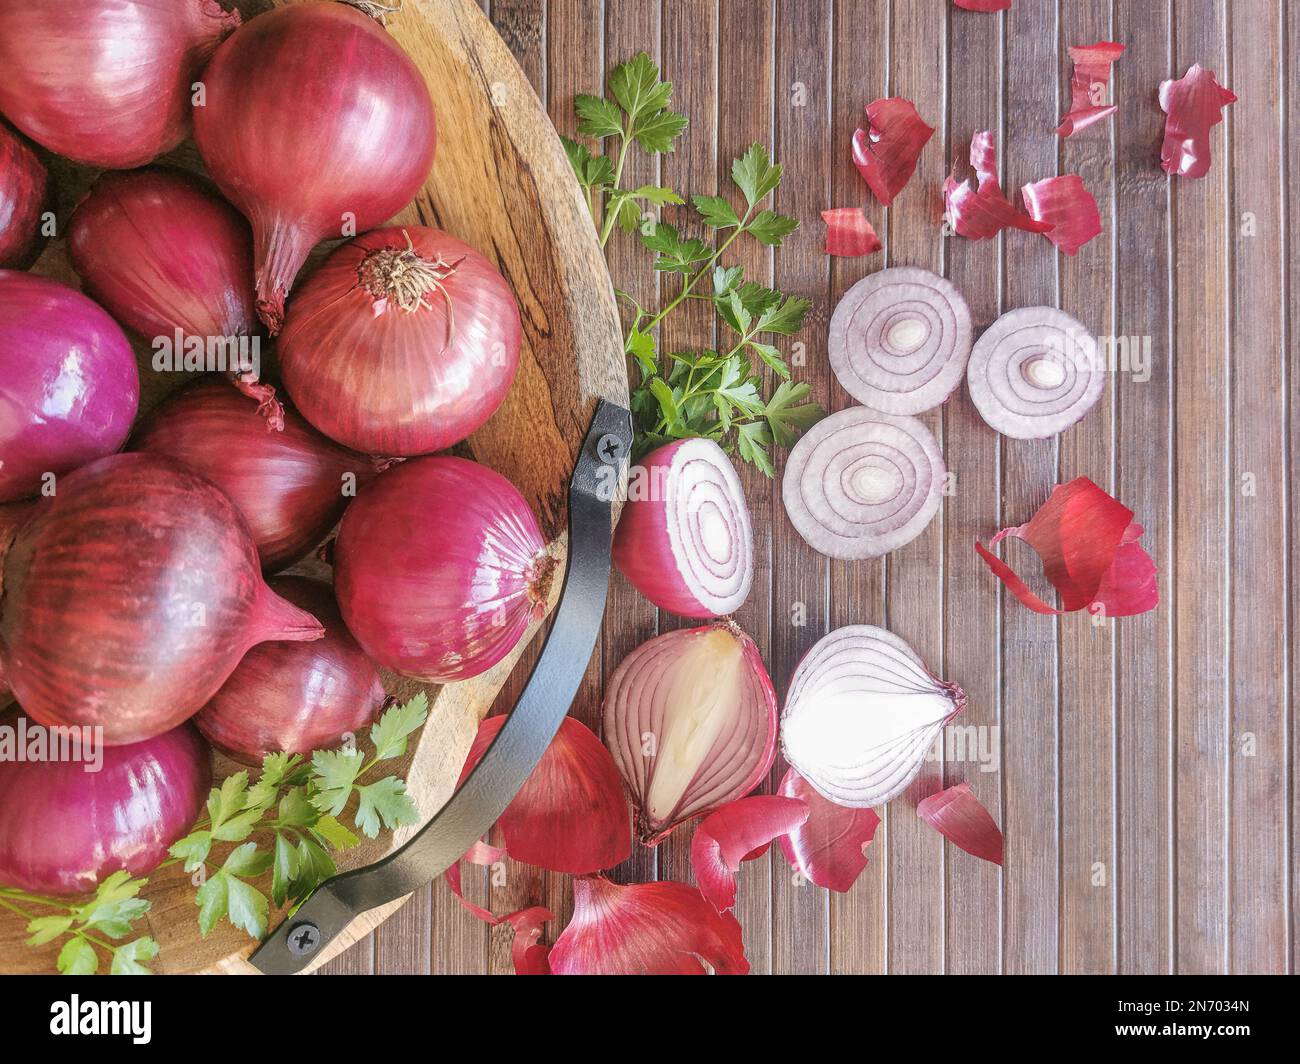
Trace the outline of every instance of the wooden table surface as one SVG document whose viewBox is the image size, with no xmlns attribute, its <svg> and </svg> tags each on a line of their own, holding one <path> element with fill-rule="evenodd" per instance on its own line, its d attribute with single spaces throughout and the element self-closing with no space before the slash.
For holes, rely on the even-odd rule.
<svg viewBox="0 0 1300 1064">
<path fill-rule="evenodd" d="M 1151 338 L 1151 373 L 1113 372 L 1102 401 L 1079 425 L 1053 441 L 1002 440 L 979 420 L 964 392 L 926 418 L 940 440 L 957 487 L 924 536 L 881 562 L 830 563 L 803 544 L 783 515 L 777 482 L 746 472 L 760 570 L 739 620 L 762 646 L 780 694 L 799 656 L 828 629 L 853 622 L 888 626 L 970 696 L 963 724 L 979 726 L 991 761 L 930 762 L 912 789 L 884 809 L 867 871 L 844 896 L 796 883 L 779 855 L 743 866 L 738 907 L 754 972 L 1285 972 L 1295 967 L 1295 740 L 1290 714 L 1294 649 L 1291 410 L 1297 405 L 1294 242 L 1288 239 L 1289 179 L 1300 180 L 1300 12 L 1281 0 L 1019 0 L 1004 15 L 972 14 L 933 0 L 483 0 L 562 132 L 573 132 L 572 95 L 599 91 L 606 70 L 641 49 L 660 60 L 691 129 L 661 169 L 638 162 L 630 178 L 703 194 L 723 187 L 732 157 L 759 139 L 788 171 L 776 207 L 804 224 L 776 255 L 747 252 L 740 262 L 781 288 L 813 299 L 797 373 L 829 409 L 848 405 L 825 360 L 826 324 L 837 297 L 858 278 L 885 265 L 917 264 L 945 274 L 965 293 L 979 326 L 1020 305 L 1057 304 L 1101 335 Z M 1154 613 L 1097 625 L 1087 616 L 1039 617 L 1002 592 L 972 550 L 973 541 L 1030 516 L 1055 484 L 1086 474 L 1134 510 L 1160 571 L 1161 606 Z M 952 157 L 982 128 L 998 132 L 1004 188 L 1061 172 L 1080 173 L 1100 206 L 1105 231 L 1072 259 L 1027 233 L 977 243 L 941 235 L 939 188 Z M 439 882 L 331 967 L 333 972 L 509 972 L 509 929 L 491 930 L 463 912 Z M 1163 127 L 1156 87 L 1198 60 L 1240 97 L 1213 134 L 1214 167 L 1204 180 L 1168 179 L 1157 165 Z M 909 187 L 889 211 L 872 199 L 850 162 L 849 139 L 870 99 L 906 95 L 937 130 Z M 1006 830 L 1003 870 L 949 847 L 914 815 L 917 797 L 966 779 Z M 1053 131 L 1068 106 L 1068 46 L 1102 39 L 1128 45 L 1114 72 L 1118 115 L 1062 142 Z M 601 681 L 638 642 L 681 621 L 658 613 L 616 577 L 602 644 L 574 714 L 595 724 Z M 539 899 L 568 918 L 567 880 L 513 864 L 491 884 L 480 869 L 467 876 L 469 895 L 501 912 Z M 887 247 L 871 259 L 829 260 L 822 251 L 821 209 L 863 203 Z M 615 877 L 689 879 L 689 831 L 681 830 L 655 851 L 638 851 Z M 643 248 L 618 235 L 608 256 L 616 284 L 652 298 L 656 281 Z M 672 326 L 668 344 L 709 343 L 713 326 L 703 315 Z"/>
</svg>

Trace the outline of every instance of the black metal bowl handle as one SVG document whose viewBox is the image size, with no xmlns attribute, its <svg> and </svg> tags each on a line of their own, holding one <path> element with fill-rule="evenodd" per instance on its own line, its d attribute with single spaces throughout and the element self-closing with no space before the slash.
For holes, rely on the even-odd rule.
<svg viewBox="0 0 1300 1064">
<path fill-rule="evenodd" d="M 601 627 L 607 593 L 612 531 L 612 506 L 622 468 L 631 448 L 631 420 L 627 409 L 601 399 L 581 449 L 569 487 L 569 534 L 568 561 L 562 593 L 544 649 L 507 721 L 472 773 L 434 816 L 400 848 L 374 864 L 336 875 L 318 887 L 293 915 L 282 921 L 250 956 L 251 964 L 265 974 L 293 974 L 303 969 L 359 914 L 405 896 L 448 870 L 496 822 L 532 772 L 554 736 L 581 684 Z"/>
</svg>

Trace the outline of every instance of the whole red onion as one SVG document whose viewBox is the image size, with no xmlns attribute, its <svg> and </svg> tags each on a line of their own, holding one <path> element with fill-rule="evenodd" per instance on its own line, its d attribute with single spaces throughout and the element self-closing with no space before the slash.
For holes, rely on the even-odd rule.
<svg viewBox="0 0 1300 1064">
<path fill-rule="evenodd" d="M 405 675 L 432 682 L 449 682 L 477 676 L 504 658 L 521 638 L 530 620 L 544 611 L 555 562 L 545 549 L 538 524 L 524 499 L 508 480 L 486 467 L 458 458 L 437 456 L 408 461 L 384 473 L 351 504 L 345 514 L 335 546 L 335 587 L 344 620 L 360 644 L 376 662 Z"/>
<path fill-rule="evenodd" d="M 91 460 L 119 450 L 129 431 L 139 403 L 139 378 L 133 351 L 121 329 L 99 306 L 71 288 L 48 279 L 21 272 L 0 269 L 0 503 L 37 494 L 46 474 L 62 475 Z"/>
<path fill-rule="evenodd" d="M 48 191 L 48 174 L 46 168 L 28 144 L 4 122 L 0 120 L 0 268 L 26 269 L 34 263 L 46 242 L 41 230 L 41 217 L 46 204 Z"/>
<path fill-rule="evenodd" d="M 167 857 L 169 845 L 187 833 L 201 811 L 211 783 L 210 752 L 194 728 L 186 724 L 144 741 L 116 747 L 83 746 L 75 759 L 35 761 L 0 760 L 0 883 L 43 895 L 73 895 L 90 891 L 109 874 L 123 869 L 136 876 L 149 873 Z M 28 741 L 16 745 L 25 750 L 32 748 L 32 722 L 22 717 L 5 722 Z M 83 733 L 71 732 L 80 741 Z"/>
<path fill-rule="evenodd" d="M 244 520 L 224 492 L 177 462 L 151 454 L 119 454 L 98 460 L 61 479 L 56 496 L 43 501 L 15 537 L 3 562 L 0 603 L 0 656 L 11 687 L 24 710 L 42 723 L 101 726 L 111 746 L 141 741 L 176 726 L 197 711 L 220 688 L 248 649 L 264 640 L 319 640 L 324 630 L 313 617 L 273 593 L 262 580 L 255 547 Z"/>
<path fill-rule="evenodd" d="M 499 272 L 469 245 L 437 229 L 413 226 L 372 231 L 336 249 L 294 297 L 277 350 L 285 387 L 304 417 L 328 436 L 358 450 L 376 454 L 410 456 L 438 451 L 465 438 L 491 416 L 508 392 L 518 365 L 521 330 L 519 311 L 511 289 Z"/>
<path fill-rule="evenodd" d="M 209 377 L 195 382 L 172 394 L 143 420 L 130 442 L 131 449 L 174 457 L 216 484 L 234 501 L 250 527 L 264 569 L 271 573 L 303 557 L 331 530 L 353 494 L 376 475 L 375 465 L 366 458 L 348 451 L 316 432 L 292 408 L 283 410 L 283 431 L 269 432 L 253 407 L 218 379 Z"/>
<path fill-rule="evenodd" d="M 206 165 L 223 192 L 251 221 L 255 237 L 258 311 L 274 335 L 282 324 L 285 299 L 312 247 L 329 236 L 351 236 L 382 224 L 405 206 L 421 188 L 432 166 L 436 139 L 434 108 L 420 70 L 375 20 L 342 3 L 314 3 L 277 8 L 251 20 L 222 45 L 204 73 L 206 106 L 196 109 L 195 138 Z"/>
<path fill-rule="evenodd" d="M 385 702 L 385 692 L 377 670 L 346 629 L 329 585 L 302 577 L 286 576 L 273 579 L 268 586 L 282 597 L 314 615 L 325 627 L 325 637 L 312 643 L 266 642 L 249 651 L 223 686 L 193 720 L 211 743 L 241 762 L 260 763 L 264 754 L 277 751 L 305 754 L 335 746 L 346 733 L 362 729 L 376 717 Z"/>
<path fill-rule="evenodd" d="M 72 11 L 65 0 L 8 0 L 0 6 L 0 110 L 27 135 L 56 153 L 89 165 L 123 169 L 143 165 L 182 142 L 190 128 L 193 86 L 216 47 L 241 22 L 237 12 L 226 12 L 216 0 L 80 0 Z"/>
<path fill-rule="evenodd" d="M 75 210 L 68 232 L 70 257 L 86 292 L 102 304 L 120 322 L 155 343 L 155 369 L 178 371 L 189 366 L 197 347 L 200 367 L 229 373 L 244 393 L 258 400 L 272 427 L 281 427 L 281 409 L 272 387 L 258 383 L 261 341 L 253 288 L 251 231 L 242 216 L 198 177 L 172 168 L 155 167 L 126 173 L 104 173 Z M 171 363 L 159 365 L 159 357 L 171 350 Z"/>
</svg>

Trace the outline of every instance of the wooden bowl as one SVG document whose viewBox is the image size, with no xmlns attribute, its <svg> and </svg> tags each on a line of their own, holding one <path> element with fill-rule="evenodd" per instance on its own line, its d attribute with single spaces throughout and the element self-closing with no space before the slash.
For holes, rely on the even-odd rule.
<svg viewBox="0 0 1300 1064">
<path fill-rule="evenodd" d="M 627 405 L 627 382 L 617 304 L 589 216 L 555 130 L 510 52 L 472 0 L 407 0 L 401 14 L 389 20 L 389 30 L 425 74 L 438 112 L 437 158 L 424 190 L 396 222 L 438 226 L 466 240 L 497 265 L 514 289 L 523 319 L 523 343 L 517 380 L 502 408 L 467 444 L 472 456 L 507 476 L 531 503 L 547 538 L 563 556 L 566 537 L 566 490 L 575 459 L 599 398 Z M 512 655 L 488 673 L 465 683 L 430 689 L 431 718 L 410 753 L 405 773 L 412 793 L 425 817 L 437 811 L 450 795 L 478 725 L 540 626 L 535 626 Z M 205 939 L 199 934 L 193 884 L 177 864 L 152 873 L 144 895 L 152 901 L 146 929 L 162 947 L 153 968 L 164 973 L 253 972 L 246 959 L 257 944 L 224 922 Z M 0 968 L 7 972 L 54 972 L 58 945 L 27 949 L 23 919 L 0 911 Z M 57 160 L 52 165 L 61 228 L 95 173 Z M 396 902 L 364 914 L 324 948 L 311 967 L 317 967 L 370 931 L 402 903 Z M 407 829 L 338 855 L 341 870 L 368 864 L 396 848 L 416 829 Z M 184 381 L 182 377 L 155 374 L 141 357 L 142 412 Z M 77 284 L 58 239 L 37 263 L 36 272 Z M 238 0 L 246 19 L 274 5 L 305 0 Z M 166 161 L 199 169 L 192 145 L 186 144 Z M 404 698 L 420 686 L 388 676 L 390 692 Z M 218 776 L 238 767 L 217 757 Z M 295 568 L 323 575 L 318 562 Z"/>
</svg>

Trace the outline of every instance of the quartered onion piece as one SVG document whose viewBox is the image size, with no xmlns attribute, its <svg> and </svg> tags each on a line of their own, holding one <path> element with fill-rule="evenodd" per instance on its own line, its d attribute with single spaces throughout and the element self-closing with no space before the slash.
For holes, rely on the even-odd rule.
<svg viewBox="0 0 1300 1064">
<path fill-rule="evenodd" d="M 667 632 L 642 644 L 621 663 L 607 685 L 604 709 L 604 740 L 637 808 L 637 830 L 644 845 L 656 845 L 679 823 L 748 794 L 769 770 L 775 754 L 777 719 L 776 697 L 756 644 L 735 625 L 724 622 L 705 627 Z"/>
<path fill-rule="evenodd" d="M 1003 835 L 991 815 L 974 794 L 967 783 L 962 783 L 923 799 L 917 806 L 918 815 L 955 845 L 974 856 L 999 865 L 1003 864 Z"/>
<path fill-rule="evenodd" d="M 921 534 L 939 508 L 946 471 L 937 442 L 923 423 L 913 417 L 898 417 L 855 406 L 825 418 L 804 435 L 789 455 L 782 483 L 783 503 L 793 526 L 810 545 L 824 555 L 847 560 L 877 557 L 904 546 Z"/>
<path fill-rule="evenodd" d="M 701 821 L 692 839 L 691 854 L 692 869 L 702 894 L 720 912 L 732 910 L 736 900 L 736 874 L 742 862 L 761 856 L 773 840 L 797 829 L 810 816 L 807 802 L 787 797 L 763 795 L 739 799 L 716 810 Z"/>
<path fill-rule="evenodd" d="M 1006 198 L 997 176 L 995 136 L 990 130 L 975 134 L 971 141 L 968 166 L 957 159 L 943 186 L 945 215 L 956 234 L 971 239 L 987 239 L 1009 227 L 1037 233 L 1047 232 L 1051 227 L 1050 223 L 1038 221 L 1019 210 Z"/>
<path fill-rule="evenodd" d="M 1238 100 L 1234 93 L 1218 84 L 1213 72 L 1194 64 L 1181 79 L 1162 81 L 1159 92 L 1160 105 L 1167 115 L 1161 154 L 1162 168 L 1171 175 L 1198 178 L 1206 176 L 1211 166 L 1210 129 L 1222 121 L 1222 108 Z"/>
<path fill-rule="evenodd" d="M 620 570 L 643 595 L 660 608 L 687 617 L 719 617 L 733 612 L 745 602 L 753 580 L 752 521 L 741 483 L 726 453 L 712 440 L 695 438 L 673 442 L 651 452 L 635 467 L 629 479 L 628 496 L 614 537 L 613 558 Z"/>
<path fill-rule="evenodd" d="M 601 740 L 577 719 L 566 717 L 543 757 L 498 821 L 506 850 L 513 859 L 548 870 L 576 874 L 593 872 L 616 866 L 629 856 L 631 848 L 631 821 L 618 772 Z M 477 765 L 506 722 L 506 715 L 483 720 L 466 760 L 459 782 Z M 499 852 L 487 862 L 500 859 Z"/>
<path fill-rule="evenodd" d="M 1104 385 L 1104 367 L 1099 363 L 1096 339 L 1076 319 L 1052 307 L 1034 307 L 1012 310 L 995 321 L 974 346 L 966 373 L 971 398 L 984 421 L 1000 433 L 1020 440 L 1055 436 L 1081 419 L 1098 401 Z"/>
<path fill-rule="evenodd" d="M 809 806 L 809 815 L 803 824 L 779 840 L 789 865 L 816 885 L 839 892 L 847 892 L 867 865 L 866 850 L 880 822 L 879 816 L 870 808 L 851 808 L 834 803 L 825 798 L 794 769 L 789 769 L 781 783 L 778 794 L 804 801 Z"/>
<path fill-rule="evenodd" d="M 571 921 L 550 949 L 549 960 L 552 975 L 655 975 L 748 974 L 749 965 L 744 953 L 741 926 L 730 913 L 718 913 L 697 889 L 686 884 L 668 881 L 619 886 L 599 876 L 574 879 L 574 913 Z"/>
<path fill-rule="evenodd" d="M 1068 52 L 1073 64 L 1071 84 L 1071 111 L 1062 118 L 1056 132 L 1062 137 L 1067 137 L 1113 114 L 1117 109 L 1117 105 L 1104 103 L 1113 64 L 1125 50 L 1125 45 L 1107 41 L 1099 41 L 1091 46 L 1069 46 Z"/>
<path fill-rule="evenodd" d="M 883 246 L 870 222 L 860 208 L 836 208 L 822 211 L 821 216 L 827 227 L 825 252 L 829 255 L 840 257 L 855 257 L 874 253 L 881 250 Z"/>
<path fill-rule="evenodd" d="M 921 268 L 896 267 L 872 274 L 853 285 L 841 300 L 832 316 L 828 339 L 828 355 L 833 370 L 842 387 L 859 402 L 875 410 L 897 415 L 919 414 L 940 404 L 959 386 L 971 348 L 971 316 L 963 296 L 948 280 Z"/>
<path fill-rule="evenodd" d="M 801 661 L 793 677 L 781 720 L 781 743 L 787 760 L 813 788 L 830 801 L 853 809 L 883 804 L 904 790 L 917 774 L 945 723 L 962 710 L 967 700 L 959 686 L 937 679 L 904 641 L 882 628 L 860 625 L 841 628 L 822 638 Z"/>
<path fill-rule="evenodd" d="M 936 130 L 921 119 L 912 101 L 902 97 L 876 99 L 866 107 L 868 128 L 855 130 L 852 141 L 853 160 L 862 177 L 882 204 L 888 206 L 912 177 L 923 148 Z"/>
<path fill-rule="evenodd" d="M 1007 538 L 1018 538 L 1029 544 L 1042 559 L 1044 575 L 1060 595 L 1063 609 L 1057 610 L 1039 598 L 1009 566 L 977 542 L 975 548 L 997 577 L 1029 608 L 1041 614 L 1055 614 L 1087 608 L 1090 613 L 1111 617 L 1134 615 L 1154 609 L 1158 603 L 1155 563 L 1138 543 L 1144 530 L 1128 509 L 1084 476 L 1055 488 L 1045 504 L 1026 525 L 1003 529 L 990 540 L 990 547 Z"/>
<path fill-rule="evenodd" d="M 1023 186 L 1021 192 L 1029 215 L 1036 220 L 1049 223 L 1051 227 L 1045 234 L 1050 241 L 1068 255 L 1075 255 L 1081 246 L 1100 234 L 1102 227 L 1100 214 L 1095 200 L 1078 175 L 1063 175 L 1045 179 Z"/>
</svg>

